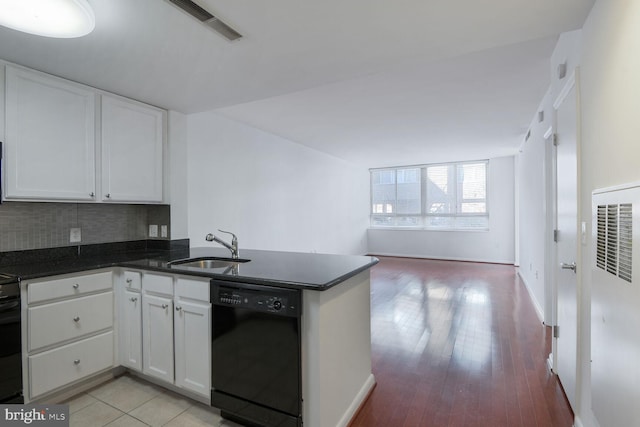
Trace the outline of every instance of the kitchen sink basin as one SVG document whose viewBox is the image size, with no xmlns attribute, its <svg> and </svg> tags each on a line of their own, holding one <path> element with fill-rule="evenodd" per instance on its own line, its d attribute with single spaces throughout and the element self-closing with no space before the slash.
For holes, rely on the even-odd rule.
<svg viewBox="0 0 640 427">
<path fill-rule="evenodd" d="M 245 259 L 217 258 L 216 257 L 203 257 L 199 258 L 192 258 L 173 261 L 168 264 L 172 266 L 191 267 L 205 269 L 213 269 L 234 267 L 250 261 L 251 260 Z"/>
</svg>

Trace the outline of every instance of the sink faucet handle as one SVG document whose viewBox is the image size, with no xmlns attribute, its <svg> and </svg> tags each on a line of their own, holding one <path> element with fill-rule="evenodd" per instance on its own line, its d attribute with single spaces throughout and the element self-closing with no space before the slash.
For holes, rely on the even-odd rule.
<svg viewBox="0 0 640 427">
<path fill-rule="evenodd" d="M 217 230 L 223 233 L 230 234 L 232 237 L 232 244 L 236 245 L 237 243 L 237 238 L 235 234 L 231 232 L 219 229 Z"/>
<path fill-rule="evenodd" d="M 214 235 L 212 233 L 208 233 L 205 238 L 206 241 L 214 241 Z"/>
</svg>

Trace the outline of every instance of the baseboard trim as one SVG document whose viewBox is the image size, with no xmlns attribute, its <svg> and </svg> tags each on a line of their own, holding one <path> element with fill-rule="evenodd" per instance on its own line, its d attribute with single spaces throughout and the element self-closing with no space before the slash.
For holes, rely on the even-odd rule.
<svg viewBox="0 0 640 427">
<path fill-rule="evenodd" d="M 540 304 L 533 293 L 531 288 L 528 283 L 525 277 L 521 273 L 518 268 L 518 275 L 521 279 L 526 288 L 534 307 L 534 309 L 541 323 L 544 323 L 544 313 Z"/>
<path fill-rule="evenodd" d="M 376 384 L 375 377 L 371 373 L 341 418 L 337 423 L 337 427 L 347 427 L 355 416 L 360 410 L 363 405 L 369 396 Z"/>
<path fill-rule="evenodd" d="M 514 261 L 491 260 L 483 259 L 475 259 L 455 257 L 443 257 L 433 256 L 414 254 L 403 254 L 380 252 L 368 252 L 367 255 L 370 256 L 379 256 L 386 257 L 403 258 L 416 259 L 429 260 L 448 261 L 469 262 L 491 264 L 509 265 L 514 266 Z"/>
</svg>

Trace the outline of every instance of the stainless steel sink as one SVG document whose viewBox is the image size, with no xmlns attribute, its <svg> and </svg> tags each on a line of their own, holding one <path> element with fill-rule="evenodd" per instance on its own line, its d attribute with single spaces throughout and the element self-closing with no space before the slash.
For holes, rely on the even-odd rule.
<svg viewBox="0 0 640 427">
<path fill-rule="evenodd" d="M 213 269 L 235 267 L 250 261 L 247 259 L 232 259 L 228 258 L 206 257 L 199 258 L 192 258 L 173 261 L 168 264 L 172 266 L 191 267 L 205 269 Z"/>
</svg>

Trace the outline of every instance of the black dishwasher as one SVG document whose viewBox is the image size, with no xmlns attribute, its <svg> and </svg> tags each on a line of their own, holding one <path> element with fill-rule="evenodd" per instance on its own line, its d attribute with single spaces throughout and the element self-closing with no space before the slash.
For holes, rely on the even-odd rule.
<svg viewBox="0 0 640 427">
<path fill-rule="evenodd" d="M 0 274 L 0 390 L 0 404 L 23 403 L 22 386 L 22 360 L 21 337 L 21 308 L 19 283 L 17 278 Z"/>
<path fill-rule="evenodd" d="M 301 292 L 297 290 L 216 280 L 211 281 L 212 325 L 212 382 L 211 405 L 220 409 L 222 417 L 250 426 L 279 427 L 301 427 L 302 421 L 300 326 L 301 318 Z"/>
</svg>

